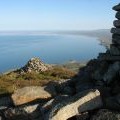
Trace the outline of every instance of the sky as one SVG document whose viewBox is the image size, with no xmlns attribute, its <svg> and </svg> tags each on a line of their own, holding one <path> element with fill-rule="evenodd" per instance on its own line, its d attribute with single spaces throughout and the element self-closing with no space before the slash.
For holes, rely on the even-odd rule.
<svg viewBox="0 0 120 120">
<path fill-rule="evenodd" d="M 120 2 L 119 0 L 0 0 L 0 31 L 17 31 L 28 30 L 32 31 L 41 30 L 85 30 L 106 29 L 110 29 L 113 25 L 113 21 L 115 18 L 115 11 L 112 10 L 112 7 Z"/>
</svg>

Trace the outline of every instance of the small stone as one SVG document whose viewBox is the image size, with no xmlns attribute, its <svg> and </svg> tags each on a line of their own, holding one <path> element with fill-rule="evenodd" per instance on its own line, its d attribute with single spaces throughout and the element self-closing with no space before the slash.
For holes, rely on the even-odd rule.
<svg viewBox="0 0 120 120">
<path fill-rule="evenodd" d="M 120 20 L 115 20 L 113 23 L 115 27 L 120 28 Z"/>
<path fill-rule="evenodd" d="M 120 28 L 112 28 L 111 30 L 111 34 L 112 33 L 120 35 Z"/>
<path fill-rule="evenodd" d="M 119 71 L 120 69 L 120 62 L 116 62 L 111 65 L 110 66 L 108 69 L 108 70 L 105 74 L 103 78 L 104 82 L 106 82 L 108 84 L 114 79 L 116 75 Z"/>
<path fill-rule="evenodd" d="M 90 120 L 120 120 L 120 113 L 118 112 L 113 111 L 105 109 L 102 109 L 98 111 Z"/>
<path fill-rule="evenodd" d="M 118 45 L 113 44 L 111 45 L 110 46 L 110 54 L 112 55 L 116 55 L 117 56 L 118 55 L 119 57 L 120 53 L 120 49 Z"/>
<path fill-rule="evenodd" d="M 118 19 L 120 19 L 120 11 L 118 12 L 117 12 L 115 17 Z"/>
<path fill-rule="evenodd" d="M 118 11 L 120 11 L 120 4 L 119 4 L 115 6 L 114 5 L 113 10 Z"/>
<path fill-rule="evenodd" d="M 113 44 L 120 45 L 120 35 L 116 34 L 113 34 L 112 37 L 112 42 Z"/>
</svg>

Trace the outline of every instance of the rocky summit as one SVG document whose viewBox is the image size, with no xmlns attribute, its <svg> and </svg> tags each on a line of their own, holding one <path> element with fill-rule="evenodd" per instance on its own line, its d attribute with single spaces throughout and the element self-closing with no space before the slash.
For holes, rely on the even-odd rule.
<svg viewBox="0 0 120 120">
<path fill-rule="evenodd" d="M 114 21 L 114 28 L 110 31 L 113 33 L 112 38 L 112 43 L 110 49 L 105 52 L 107 53 L 100 53 L 97 59 L 92 59 L 94 60 L 89 61 L 85 67 L 81 68 L 77 75 L 75 75 L 72 79 L 66 80 L 56 81 L 52 83 L 42 87 L 31 86 L 22 88 L 17 90 L 11 95 L 4 96 L 0 98 L 0 119 L 3 120 L 120 120 L 120 23 L 120 19 L 119 15 L 120 11 L 120 3 L 116 6 L 112 8 L 117 11 L 116 18 L 119 19 Z M 29 72 L 34 71 L 38 72 L 45 71 L 49 68 L 39 60 L 36 58 L 32 58 L 23 68 L 19 69 L 24 72 Z"/>
</svg>

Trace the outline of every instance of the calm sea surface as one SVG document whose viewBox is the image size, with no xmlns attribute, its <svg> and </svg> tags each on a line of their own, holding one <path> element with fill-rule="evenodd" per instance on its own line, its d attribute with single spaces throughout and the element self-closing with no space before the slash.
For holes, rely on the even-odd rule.
<svg viewBox="0 0 120 120">
<path fill-rule="evenodd" d="M 66 62 L 72 60 L 81 61 L 88 60 L 92 58 L 96 58 L 99 52 L 103 52 L 105 51 L 105 47 L 101 46 L 97 38 L 88 37 L 84 36 L 60 35 L 23 35 L 25 36 L 19 35 L 13 35 L 8 36 L 4 35 L 3 37 L 1 34 L 0 39 L 0 72 L 4 72 L 9 70 L 12 69 L 18 68 L 24 65 L 29 59 L 33 57 L 37 57 L 41 58 L 41 60 L 47 63 L 56 63 L 58 64 Z"/>
</svg>

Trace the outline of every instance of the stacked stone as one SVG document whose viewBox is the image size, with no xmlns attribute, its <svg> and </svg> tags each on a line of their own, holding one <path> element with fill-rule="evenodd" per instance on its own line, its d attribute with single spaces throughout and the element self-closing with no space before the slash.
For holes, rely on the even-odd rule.
<svg viewBox="0 0 120 120">
<path fill-rule="evenodd" d="M 114 56 L 115 55 L 116 56 L 120 56 L 120 4 L 119 4 L 115 6 L 114 5 L 113 10 L 117 11 L 116 16 L 114 16 L 118 19 L 113 22 L 113 23 L 115 27 L 111 29 L 111 33 L 113 33 L 112 38 L 112 43 L 110 47 L 110 54 Z"/>
<path fill-rule="evenodd" d="M 114 16 L 118 19 L 113 22 L 114 28 L 111 29 L 111 33 L 113 33 L 112 38 L 112 44 L 110 46 L 110 50 L 109 50 L 105 53 L 100 53 L 98 57 L 99 60 L 104 60 L 113 61 L 120 60 L 120 2 L 119 4 L 113 7 L 113 10 L 117 11 L 116 15 Z"/>
</svg>

